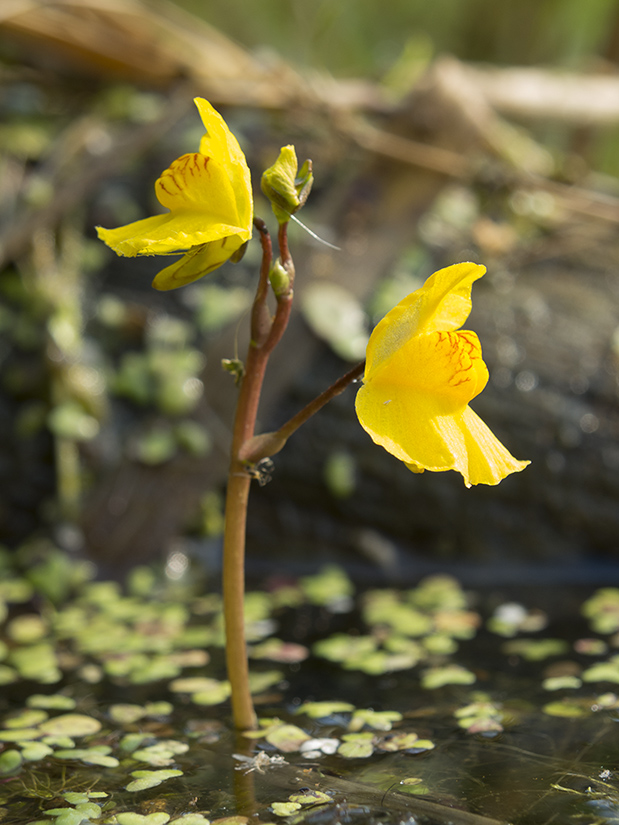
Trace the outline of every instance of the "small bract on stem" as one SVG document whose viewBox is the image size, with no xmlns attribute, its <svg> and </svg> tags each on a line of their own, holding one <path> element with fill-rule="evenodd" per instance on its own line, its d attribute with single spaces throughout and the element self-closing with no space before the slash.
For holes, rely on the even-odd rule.
<svg viewBox="0 0 619 825">
<path fill-rule="evenodd" d="M 288 243 L 287 225 L 308 198 L 313 180 L 311 161 L 306 161 L 299 171 L 294 146 L 283 147 L 275 164 L 262 174 L 261 185 L 277 219 L 279 259 L 273 261 L 272 241 L 264 220 L 254 217 L 251 179 L 245 156 L 222 118 L 205 99 L 195 98 L 206 131 L 197 153 L 185 154 L 164 171 L 155 184 L 157 199 L 169 212 L 114 229 L 98 229 L 99 237 L 121 255 L 181 254 L 180 259 L 160 272 L 152 285 L 165 291 L 197 280 L 227 261 L 239 261 L 255 227 L 262 247 L 262 261 L 250 319 L 250 340 L 244 365 L 236 359 L 224 359 L 223 367 L 232 373 L 239 388 L 230 455 L 224 527 L 223 589 L 227 665 L 235 727 L 240 731 L 256 728 L 256 718 L 250 691 L 244 616 L 246 520 L 251 479 L 263 480 L 259 466 L 282 449 L 289 437 L 325 404 L 363 376 L 356 403 L 359 421 L 372 438 L 415 472 L 457 470 L 467 484 L 496 484 L 509 474 L 521 470 L 529 463 L 516 460 L 469 407 L 469 402 L 484 388 L 488 375 L 476 334 L 459 329 L 470 313 L 472 282 L 484 274 L 484 267 L 470 263 L 455 264 L 432 275 L 420 289 L 405 298 L 379 322 L 369 340 L 366 361 L 356 365 L 276 431 L 256 435 L 255 428 L 262 386 L 269 357 L 284 335 L 292 307 L 295 269 Z M 276 301 L 274 315 L 267 304 L 271 293 Z"/>
</svg>

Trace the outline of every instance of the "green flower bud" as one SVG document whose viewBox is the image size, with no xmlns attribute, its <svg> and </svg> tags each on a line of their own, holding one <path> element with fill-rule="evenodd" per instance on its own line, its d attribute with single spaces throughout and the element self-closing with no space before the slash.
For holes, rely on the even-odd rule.
<svg viewBox="0 0 619 825">
<path fill-rule="evenodd" d="M 274 263 L 269 273 L 269 279 L 275 296 L 279 296 L 285 294 L 290 288 L 290 277 L 289 273 L 283 265 L 279 257 Z"/>
<path fill-rule="evenodd" d="M 282 148 L 275 164 L 264 172 L 261 179 L 261 190 L 271 203 L 275 216 L 280 224 L 288 222 L 291 215 L 298 211 L 304 204 L 313 184 L 312 164 L 310 160 L 306 160 L 298 172 L 298 163 L 294 146 L 289 145 Z"/>
</svg>

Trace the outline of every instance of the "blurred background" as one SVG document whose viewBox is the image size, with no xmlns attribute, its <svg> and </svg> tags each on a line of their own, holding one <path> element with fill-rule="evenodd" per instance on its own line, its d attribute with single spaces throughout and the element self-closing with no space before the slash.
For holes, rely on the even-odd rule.
<svg viewBox="0 0 619 825">
<path fill-rule="evenodd" d="M 353 387 L 322 411 L 276 456 L 273 480 L 252 492 L 247 565 L 251 575 L 308 572 L 327 560 L 342 563 L 359 581 L 413 581 L 430 571 L 449 569 L 471 584 L 605 582 L 618 580 L 619 488 L 619 234 L 619 2 L 615 0 L 434 0 L 308 2 L 303 0 L 142 2 L 138 0 L 4 0 L 0 22 L 0 541 L 33 557 L 57 546 L 93 560 L 105 575 L 120 576 L 133 565 L 156 559 L 172 574 L 192 562 L 218 575 L 227 449 L 236 389 L 220 360 L 244 355 L 246 321 L 260 257 L 256 239 L 241 262 L 174 293 L 157 293 L 149 287 L 161 261 L 117 258 L 95 238 L 95 225 L 116 226 L 155 213 L 154 180 L 176 157 L 197 147 L 203 129 L 191 98 L 204 95 L 223 113 L 247 155 L 256 188 L 256 212 L 274 225 L 256 182 L 284 144 L 295 143 L 299 159 L 313 158 L 316 183 L 302 220 L 340 251 L 321 245 L 295 226 L 291 236 L 299 289 L 286 345 L 274 355 L 260 414 L 261 429 L 275 428 L 361 358 L 373 323 L 436 269 L 464 259 L 485 264 L 489 273 L 474 288 L 474 309 L 467 326 L 479 333 L 492 380 L 473 406 L 517 458 L 532 460 L 530 468 L 492 488 L 466 490 L 456 474 L 414 475 L 372 443 L 355 419 Z"/>
</svg>

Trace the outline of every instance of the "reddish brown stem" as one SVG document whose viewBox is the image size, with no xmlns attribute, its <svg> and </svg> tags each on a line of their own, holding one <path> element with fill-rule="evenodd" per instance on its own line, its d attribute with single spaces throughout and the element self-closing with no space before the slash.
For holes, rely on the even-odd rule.
<svg viewBox="0 0 619 825">
<path fill-rule="evenodd" d="M 326 404 L 335 397 L 340 394 L 354 381 L 362 376 L 365 366 L 365 360 L 356 365 L 324 391 L 310 402 L 276 431 L 255 436 L 241 448 L 240 457 L 245 462 L 255 463 L 261 459 L 275 454 L 283 448 L 288 438 L 303 424 L 319 411 Z"/>
<path fill-rule="evenodd" d="M 267 314 L 268 277 L 272 260 L 271 242 L 265 226 L 261 221 L 256 225 L 260 233 L 263 254 L 260 277 L 252 312 L 252 335 L 245 364 L 245 373 L 241 383 L 234 424 L 225 511 L 223 574 L 223 587 L 227 669 L 231 688 L 231 698 L 234 723 L 238 730 L 256 728 L 256 718 L 250 691 L 244 621 L 246 519 L 251 478 L 240 455 L 242 446 L 253 436 L 264 375 L 270 354 L 283 335 L 289 318 L 292 295 L 278 297 L 276 313 L 272 321 Z M 287 251 L 287 258 L 292 269 L 292 262 Z"/>
</svg>

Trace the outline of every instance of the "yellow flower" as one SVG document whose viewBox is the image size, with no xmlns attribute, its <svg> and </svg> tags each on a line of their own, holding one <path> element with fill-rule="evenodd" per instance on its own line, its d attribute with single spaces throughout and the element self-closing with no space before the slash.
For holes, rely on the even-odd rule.
<svg viewBox="0 0 619 825">
<path fill-rule="evenodd" d="M 475 333 L 459 330 L 471 311 L 471 284 L 485 273 L 485 267 L 471 263 L 460 263 L 435 272 L 422 287 L 405 298 L 378 323 L 369 340 L 363 385 L 357 394 L 356 409 L 361 424 L 375 442 L 404 462 L 413 472 L 455 470 L 461 473 L 467 486 L 481 483 L 495 485 L 510 473 L 522 470 L 530 462 L 516 460 L 467 404 L 482 391 L 488 380 L 488 371 L 482 358 L 480 343 Z"/>
<path fill-rule="evenodd" d="M 253 206 L 250 173 L 243 152 L 221 116 L 205 99 L 194 98 L 207 133 L 202 137 L 199 152 L 186 154 L 174 161 L 155 183 L 157 201 L 170 212 L 144 219 L 116 229 L 97 228 L 98 236 L 118 254 L 126 256 L 185 253 L 181 259 L 159 272 L 152 284 L 156 289 L 167 290 L 187 284 L 209 273 L 234 256 L 252 236 Z"/>
</svg>

